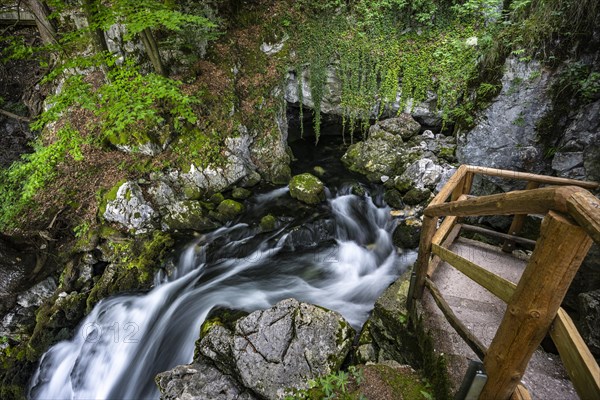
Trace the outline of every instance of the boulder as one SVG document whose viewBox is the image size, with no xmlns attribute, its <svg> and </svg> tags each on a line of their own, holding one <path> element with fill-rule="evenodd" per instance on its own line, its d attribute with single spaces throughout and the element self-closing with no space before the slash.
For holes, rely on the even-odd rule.
<svg viewBox="0 0 600 400">
<path fill-rule="evenodd" d="M 250 190 L 240 187 L 232 189 L 232 197 L 237 200 L 241 200 L 246 199 L 252 195 L 252 193 Z"/>
<path fill-rule="evenodd" d="M 383 130 L 378 127 L 374 128 L 372 126 L 368 138 L 364 141 L 359 142 L 350 146 L 342 158 L 343 164 L 350 170 L 365 175 L 371 182 L 380 182 L 382 176 L 392 176 L 401 175 L 405 168 L 406 164 L 416 159 L 420 158 L 421 153 L 420 149 L 412 149 L 405 146 L 401 136 L 390 133 Z"/>
<path fill-rule="evenodd" d="M 402 113 L 397 117 L 385 119 L 380 121 L 370 128 L 373 130 L 378 129 L 400 136 L 405 141 L 407 141 L 418 133 L 421 127 L 419 123 L 413 119 L 411 115 L 406 113 Z"/>
<path fill-rule="evenodd" d="M 273 231 L 276 227 L 277 221 L 275 217 L 273 215 L 269 214 L 261 218 L 260 225 L 261 230 L 264 232 Z"/>
<path fill-rule="evenodd" d="M 240 378 L 244 385 L 265 398 L 274 399 L 282 397 L 286 388 L 304 389 L 308 387 L 308 380 L 336 371 L 342 364 L 352 345 L 354 331 L 346 321 L 338 314 L 312 305 L 301 303 L 293 299 L 283 301 L 266 311 L 257 311 L 238 321 L 233 342 L 233 355 Z"/>
<path fill-rule="evenodd" d="M 306 389 L 310 379 L 329 374 L 338 370 L 351 348 L 355 331 L 338 313 L 292 299 L 286 299 L 267 310 L 256 311 L 238 320 L 233 331 L 220 324 L 214 324 L 199 342 L 194 364 L 179 367 L 158 376 L 157 381 L 163 395 L 169 390 L 170 396 L 186 393 L 208 393 L 207 386 L 223 380 L 223 373 L 229 379 L 235 379 L 235 386 L 228 382 L 222 384 L 232 393 L 243 393 L 244 387 L 259 398 L 281 399 L 289 388 Z M 211 379 L 205 379 L 203 374 L 209 375 Z"/>
<path fill-rule="evenodd" d="M 429 158 L 423 158 L 416 161 L 409 165 L 398 180 L 398 182 L 411 182 L 413 187 L 421 189 L 428 188 L 432 190 L 439 186 L 444 184 L 447 179 L 455 172 L 455 168 L 447 164 L 441 165 L 434 160 Z"/>
<path fill-rule="evenodd" d="M 304 174 L 293 176 L 289 184 L 290 194 L 292 197 L 308 204 L 317 204 L 325 199 L 324 185 L 323 182 L 313 175 L 309 173 L 304 173 Z"/>
<path fill-rule="evenodd" d="M 384 196 L 384 201 L 390 206 L 398 209 L 403 207 L 404 205 L 402 199 L 402 195 L 398 190 L 394 189 L 389 189 L 385 191 Z"/>
<path fill-rule="evenodd" d="M 395 229 L 392 235 L 392 239 L 395 246 L 405 249 L 409 249 L 418 247 L 420 238 L 421 228 L 421 221 L 416 218 L 407 218 L 399 223 Z"/>
<path fill-rule="evenodd" d="M 136 233 L 142 233 L 146 232 L 150 229 L 154 228 L 157 215 L 156 211 L 152 207 L 144 198 L 141 188 L 136 182 L 128 181 L 112 189 L 105 197 L 105 206 L 101 207 L 101 214 L 104 219 L 109 222 L 115 222 Z"/>
<path fill-rule="evenodd" d="M 161 400 L 177 400 L 181 399 L 190 400 L 253 400 L 257 398 L 241 386 L 230 376 L 221 372 L 220 370 L 208 363 L 201 362 L 188 365 L 183 365 L 177 366 L 171 370 L 158 374 L 155 380 L 161 393 Z"/>
<path fill-rule="evenodd" d="M 218 213 L 225 217 L 227 219 L 232 219 L 236 217 L 241 214 L 244 210 L 244 205 L 234 200 L 226 199 L 219 204 L 217 208 Z"/>
<path fill-rule="evenodd" d="M 405 204 L 414 206 L 424 202 L 428 200 L 431 195 L 431 191 L 429 189 L 425 189 L 413 188 L 406 193 L 403 197 L 403 201 Z"/>
</svg>

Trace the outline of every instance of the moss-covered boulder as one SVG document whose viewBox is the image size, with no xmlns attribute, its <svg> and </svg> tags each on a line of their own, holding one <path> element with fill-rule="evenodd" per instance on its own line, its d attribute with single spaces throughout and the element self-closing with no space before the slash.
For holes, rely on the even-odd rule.
<svg viewBox="0 0 600 400">
<path fill-rule="evenodd" d="M 394 208 L 402 208 L 404 205 L 402 199 L 402 195 L 398 190 L 394 189 L 390 189 L 385 191 L 384 196 L 384 201 L 390 206 Z"/>
<path fill-rule="evenodd" d="M 216 228 L 217 226 L 207 215 L 200 202 L 191 200 L 182 201 L 176 202 L 165 207 L 165 212 L 162 221 L 162 228 L 165 230 L 189 230 L 204 231 Z"/>
<path fill-rule="evenodd" d="M 217 208 L 217 211 L 220 215 L 229 220 L 233 219 L 241 214 L 244 210 L 244 205 L 234 200 L 226 199 L 221 202 Z"/>
<path fill-rule="evenodd" d="M 419 219 L 415 218 L 408 218 L 399 223 L 392 234 L 392 238 L 394 245 L 404 249 L 416 248 L 419 244 L 421 229 L 421 224 Z"/>
<path fill-rule="evenodd" d="M 430 198 L 432 192 L 428 189 L 412 188 L 403 196 L 403 200 L 405 204 L 410 205 L 417 205 L 424 202 Z"/>
<path fill-rule="evenodd" d="M 421 147 L 412 147 L 404 143 L 401 136 L 389 133 L 374 126 L 370 129 L 368 139 L 351 145 L 341 159 L 344 165 L 351 171 L 359 173 L 367 177 L 370 181 L 377 182 L 381 182 L 382 176 L 391 177 L 401 175 L 408 164 L 421 157 L 422 151 Z"/>
<path fill-rule="evenodd" d="M 241 187 L 237 187 L 232 190 L 232 194 L 231 195 L 234 199 L 239 200 L 241 200 L 249 198 L 252 194 L 253 193 L 249 190 Z"/>
<path fill-rule="evenodd" d="M 120 182 L 107 192 L 104 196 L 99 208 L 100 217 L 109 222 L 113 222 L 119 224 L 125 228 L 136 233 L 144 233 L 155 227 L 155 221 L 158 215 L 150 203 L 145 199 L 141 188 L 136 182 L 130 181 Z"/>
<path fill-rule="evenodd" d="M 414 120 L 410 114 L 406 113 L 403 113 L 396 117 L 387 119 L 380 121 L 375 125 L 377 128 L 395 135 L 399 135 L 403 140 L 407 140 L 418 134 L 421 128 L 421 126 L 418 122 Z"/>
<path fill-rule="evenodd" d="M 261 218 L 260 225 L 261 231 L 266 232 L 274 230 L 276 227 L 277 220 L 276 219 L 273 215 L 269 214 Z"/>
<path fill-rule="evenodd" d="M 308 204 L 317 204 L 325 199 L 324 185 L 323 182 L 313 175 L 309 173 L 305 173 L 292 177 L 289 184 L 290 194 L 292 197 Z"/>
</svg>

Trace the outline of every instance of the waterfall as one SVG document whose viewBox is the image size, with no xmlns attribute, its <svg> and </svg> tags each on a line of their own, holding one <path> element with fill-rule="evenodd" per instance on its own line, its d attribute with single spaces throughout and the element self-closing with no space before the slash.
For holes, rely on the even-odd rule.
<svg viewBox="0 0 600 400">
<path fill-rule="evenodd" d="M 191 362 L 195 343 L 202 324 L 211 310 L 217 307 L 248 311 L 268 308 L 280 300 L 291 297 L 340 312 L 353 327 L 359 329 L 366 320 L 377 297 L 416 257 L 414 252 L 397 253 L 391 239 L 392 220 L 386 205 L 377 206 L 371 197 L 351 195 L 346 188 L 328 199 L 320 218 L 300 220 L 292 218 L 276 231 L 264 233 L 248 224 L 240 223 L 218 229 L 197 239 L 182 253 L 177 268 L 167 273 L 163 271 L 156 275 L 154 289 L 144 294 L 115 296 L 100 301 L 77 329 L 72 339 L 56 344 L 43 355 L 31 382 L 29 397 L 35 399 L 135 399 L 160 397 L 153 379 L 157 373 Z M 255 197 L 249 207 L 258 215 L 263 215 L 287 194 L 286 188 Z"/>
</svg>

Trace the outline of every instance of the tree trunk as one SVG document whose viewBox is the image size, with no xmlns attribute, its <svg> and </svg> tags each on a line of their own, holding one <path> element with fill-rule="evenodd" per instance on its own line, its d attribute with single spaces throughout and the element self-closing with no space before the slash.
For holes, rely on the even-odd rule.
<svg viewBox="0 0 600 400">
<path fill-rule="evenodd" d="M 46 4 L 38 0 L 21 0 L 27 9 L 28 8 L 35 18 L 36 25 L 40 34 L 41 39 L 44 44 L 57 44 L 57 35 L 56 30 L 49 18 L 50 10 Z"/>
<path fill-rule="evenodd" d="M 88 21 L 88 25 L 90 29 L 90 35 L 96 51 L 97 53 L 108 51 L 108 47 L 106 41 L 103 31 L 98 24 L 97 17 L 98 13 L 98 9 L 99 3 L 93 0 L 83 0 L 82 4 L 86 18 Z"/>
<path fill-rule="evenodd" d="M 153 65 L 155 72 L 163 76 L 166 76 L 166 73 L 160 57 L 158 46 L 152 33 L 150 29 L 146 27 L 140 34 L 141 39 L 146 50 L 148 56 Z"/>
</svg>

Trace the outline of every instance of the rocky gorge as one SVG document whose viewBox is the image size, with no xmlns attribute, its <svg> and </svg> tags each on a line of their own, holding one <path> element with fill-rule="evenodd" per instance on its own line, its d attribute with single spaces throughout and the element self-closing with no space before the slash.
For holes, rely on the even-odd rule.
<svg viewBox="0 0 600 400">
<path fill-rule="evenodd" d="M 284 34 L 260 23 L 258 16 L 282 11 L 269 3 L 254 5 L 228 5 L 233 27 L 211 49 L 193 66 L 175 63 L 172 67 L 209 94 L 200 112 L 204 130 L 229 132 L 222 138 L 196 142 L 169 129 L 111 142 L 106 175 L 96 172 L 80 179 L 102 182 L 83 199 L 77 197 L 65 212 L 53 208 L 34 235 L 0 235 L 1 277 L 2 397 L 44 397 L 42 393 L 77 394 L 90 396 L 235 399 L 278 398 L 311 390 L 308 382 L 365 363 L 366 386 L 373 382 L 393 394 L 399 390 L 443 398 L 453 389 L 444 374 L 444 361 L 425 332 L 409 329 L 404 305 L 408 282 L 405 274 L 418 243 L 422 210 L 461 163 L 591 180 L 600 180 L 600 91 L 581 98 L 581 91 L 564 79 L 576 68 L 596 73 L 599 55 L 597 31 L 576 57 L 551 65 L 510 54 L 495 63 L 501 73 L 492 80 L 493 92 L 484 94 L 474 85 L 460 100 L 473 105 L 472 121 L 446 121 L 434 89 L 417 98 L 377 100 L 377 107 L 364 110 L 356 124 L 367 128 L 344 133 L 348 116 L 343 65 L 330 59 L 319 75 L 309 66 L 317 61 L 287 59 L 302 54 Z M 130 321 L 102 319 L 101 308 L 132 292 L 153 296 L 178 283 L 194 291 L 230 273 L 234 282 L 245 289 L 262 275 L 274 276 L 282 271 L 282 278 L 264 281 L 280 290 L 276 295 L 224 292 L 239 303 L 216 296 L 178 305 L 177 313 L 158 308 L 154 315 L 172 315 L 175 319 L 188 306 L 191 324 L 184 333 L 175 329 L 169 337 L 142 340 L 145 351 L 177 354 L 142 379 L 144 390 L 128 393 L 126 379 L 116 374 L 112 392 L 98 392 L 85 385 L 95 379 L 94 357 L 76 357 L 90 346 L 115 339 L 111 326 L 117 321 L 122 331 Z M 600 354 L 598 299 L 600 272 L 597 244 L 588 256 L 566 300 L 596 357 Z M 73 352 L 72 364 L 87 362 L 71 392 L 44 392 L 45 388 L 67 387 L 53 381 L 51 371 L 62 348 Z M 339 272 L 333 263 L 300 262 L 304 269 L 287 274 L 287 258 L 277 258 L 279 250 L 302 261 L 305 253 L 325 261 L 331 256 L 348 269 Z M 514 189 L 490 179 L 474 184 L 478 195 Z M 330 273 L 341 282 L 357 274 L 351 290 L 317 281 Z M 511 220 L 500 218 L 478 220 L 479 224 L 507 230 Z M 211 242 L 214 233 L 232 229 L 241 222 L 249 234 L 230 233 Z M 356 237 L 343 217 L 347 211 L 365 233 Z M 187 269 L 179 270 L 177 261 L 184 248 L 192 249 Z M 266 271 L 232 274 L 242 265 L 263 265 Z M 284 280 L 310 284 L 298 292 L 278 284 Z M 64 214 L 85 209 L 87 200 L 91 209 L 76 215 L 77 231 Z M 119 54 L 142 54 L 139 46 L 118 48 Z M 122 31 L 111 29 L 111 46 L 122 42 Z M 329 301 L 326 289 L 344 292 Z M 212 263 L 219 268 L 203 272 L 199 266 Z M 3 129 L 15 131 L 14 121 L 3 123 Z M 313 128 L 314 115 L 319 114 L 321 129 Z M 82 333 L 86 323 L 100 329 Z M 406 92 L 400 79 L 393 91 Z M 190 304 L 206 303 L 206 309 L 197 310 Z M 312 286 L 325 292 L 310 297 Z M 205 163 L 205 149 L 215 161 Z M 320 98 L 313 83 L 321 82 Z M 539 221 L 528 221 L 534 232 Z M 375 290 L 370 279 L 381 279 Z M 410 364 L 420 374 L 400 366 Z M 139 353 L 132 360 L 153 356 Z M 125 304 L 136 304 L 137 294 Z M 66 174 L 62 186 L 73 176 Z M 380 225 L 372 227 L 366 217 Z"/>
</svg>

